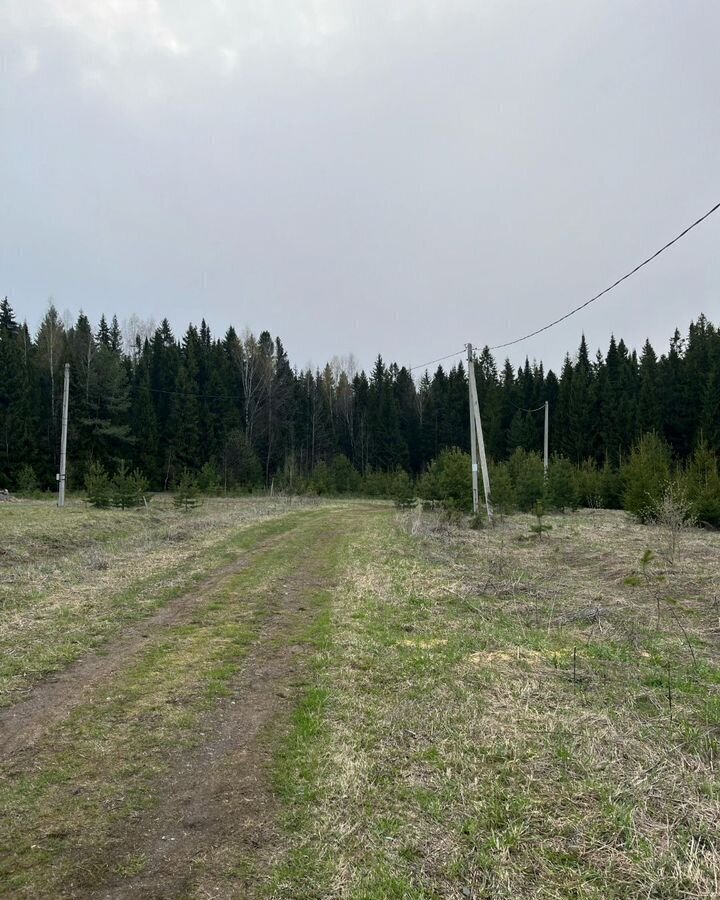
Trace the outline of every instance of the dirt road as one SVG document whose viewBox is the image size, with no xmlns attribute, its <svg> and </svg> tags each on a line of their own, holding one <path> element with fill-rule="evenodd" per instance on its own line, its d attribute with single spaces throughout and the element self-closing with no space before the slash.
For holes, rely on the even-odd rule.
<svg viewBox="0 0 720 900">
<path fill-rule="evenodd" d="M 224 568 L 209 574 L 200 587 L 176 599 L 149 618 L 128 628 L 104 650 L 85 656 L 55 678 L 38 684 L 28 697 L 0 714 L 0 757 L 5 796 L 0 853 L 0 895 L 23 897 L 111 898 L 252 897 L 261 889 L 263 870 L 278 849 L 277 811 L 269 768 L 272 743 L 287 725 L 302 687 L 309 646 L 316 642 L 327 602 L 358 527 L 358 510 L 323 508 L 296 515 L 290 529 L 265 538 Z"/>
<path fill-rule="evenodd" d="M 150 518 L 103 518 L 84 511 L 31 528 L 21 522 L 0 566 L 5 618 L 0 626 L 0 880 L 0 897 L 47 900 L 466 900 L 632 897 L 720 897 L 717 769 L 720 710 L 720 660 L 717 642 L 720 535 L 693 529 L 684 536 L 680 563 L 639 572 L 638 563 L 663 535 L 610 510 L 551 516 L 552 530 L 537 539 L 530 516 L 513 516 L 491 529 L 470 529 L 433 513 L 398 514 L 390 504 L 354 501 L 248 508 L 227 501 L 187 517 L 160 509 Z M 22 558 L 29 536 L 53 549 L 52 565 L 32 569 Z M 94 547 L 98 526 L 107 528 L 108 541 Z"/>
</svg>

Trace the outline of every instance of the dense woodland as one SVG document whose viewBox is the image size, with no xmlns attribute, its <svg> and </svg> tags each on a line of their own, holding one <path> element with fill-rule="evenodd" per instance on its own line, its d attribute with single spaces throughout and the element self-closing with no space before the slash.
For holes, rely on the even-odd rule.
<svg viewBox="0 0 720 900">
<path fill-rule="evenodd" d="M 268 333 L 239 335 L 232 327 L 221 337 L 212 335 L 205 322 L 177 337 L 166 319 L 156 329 L 135 319 L 122 330 L 116 317 L 93 324 L 81 313 L 74 323 L 64 322 L 51 304 L 35 335 L 20 321 L 6 298 L 0 305 L 0 487 L 14 488 L 34 478 L 41 489 L 53 488 L 58 465 L 64 363 L 70 363 L 69 488 L 81 488 L 89 463 L 98 461 L 112 473 L 123 459 L 129 467 L 139 467 L 156 491 L 174 486 L 184 468 L 213 473 L 217 483 L 232 489 L 274 484 L 295 488 L 321 467 L 351 476 L 402 469 L 416 477 L 447 447 L 469 448 L 467 375 L 464 363 L 423 373 L 417 381 L 405 366 L 377 359 L 369 374 L 337 359 L 316 371 L 293 369 L 281 339 Z M 583 339 L 557 375 L 528 360 L 516 371 L 508 359 L 500 367 L 487 348 L 478 355 L 476 371 L 488 453 L 497 463 L 509 458 L 515 449 L 542 450 L 543 412 L 527 412 L 550 401 L 550 451 L 578 465 L 593 459 L 598 466 L 618 468 L 642 434 L 654 432 L 666 441 L 676 462 L 688 459 L 702 436 L 714 453 L 720 452 L 720 331 L 701 315 L 684 337 L 677 330 L 660 357 L 647 341 L 639 354 L 614 337 L 604 354 L 591 355 Z"/>
</svg>

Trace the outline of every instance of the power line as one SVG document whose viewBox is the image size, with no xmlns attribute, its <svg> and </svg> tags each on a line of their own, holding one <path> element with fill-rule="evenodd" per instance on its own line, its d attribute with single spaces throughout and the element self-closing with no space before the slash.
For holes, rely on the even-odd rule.
<svg viewBox="0 0 720 900">
<path fill-rule="evenodd" d="M 546 331 L 569 318 L 596 301 L 643 268 L 684 237 L 692 230 L 708 218 L 720 208 L 720 201 L 709 210 L 655 252 L 603 290 L 591 298 L 557 319 L 534 331 L 510 341 L 491 346 L 487 349 L 492 350 L 502 349 L 517 344 Z M 465 347 L 463 349 L 409 368 L 409 372 L 452 358 L 465 352 Z"/>
<path fill-rule="evenodd" d="M 515 345 L 550 329 L 576 314 L 608 293 L 643 268 L 684 237 L 696 227 L 708 218 L 720 208 L 720 201 L 710 209 L 655 252 L 600 292 L 555 320 L 521 337 L 496 345 L 490 346 L 488 350 L 496 350 Z M 465 353 L 466 346 L 459 350 L 423 363 L 411 366 L 407 371 L 411 372 L 447 360 Z M 223 395 L 193 394 L 187 396 L 193 396 L 199 399 L 237 399 L 231 396 Z M 182 392 L 150 388 L 152 392 L 172 394 L 182 394 Z M 535 410 L 522 410 L 528 412 L 539 411 L 540 407 Z"/>
<path fill-rule="evenodd" d="M 464 353 L 466 353 L 466 346 L 460 350 L 430 361 L 412 366 L 408 369 L 409 373 L 417 369 L 422 369 L 435 363 L 441 362 Z"/>
<path fill-rule="evenodd" d="M 693 229 L 714 213 L 720 208 L 720 201 L 714 206 L 659 249 L 599 293 L 562 316 L 546 325 L 519 338 L 490 347 L 489 350 L 497 350 L 517 344 L 546 331 L 574 315 L 599 299 L 636 273 L 685 236 Z"/>
<path fill-rule="evenodd" d="M 545 406 L 544 402 L 541 406 L 531 409 L 527 409 L 519 406 L 508 399 L 508 403 L 518 411 L 526 413 L 533 413 L 537 411 L 544 410 Z"/>
</svg>

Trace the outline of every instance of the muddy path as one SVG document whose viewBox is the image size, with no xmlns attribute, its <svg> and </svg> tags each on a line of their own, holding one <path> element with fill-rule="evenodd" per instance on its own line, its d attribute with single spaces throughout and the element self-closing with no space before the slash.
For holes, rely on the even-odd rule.
<svg viewBox="0 0 720 900">
<path fill-rule="evenodd" d="M 123 628 L 119 636 L 83 657 L 57 674 L 38 683 L 26 698 L 9 707 L 0 710 L 0 762 L 8 760 L 20 753 L 28 751 L 52 726 L 61 721 L 93 694 L 99 683 L 111 679 L 114 675 L 128 667 L 143 651 L 161 636 L 163 630 L 191 622 L 196 610 L 206 602 L 209 596 L 225 582 L 242 571 L 259 555 L 270 550 L 288 536 L 286 532 L 262 539 L 249 550 L 239 551 L 238 558 L 226 565 L 213 570 L 203 581 L 167 603 L 156 612 L 138 622 Z"/>
<path fill-rule="evenodd" d="M 70 897 L 110 900 L 166 900 L 189 897 L 250 898 L 261 888 L 258 861 L 271 859 L 282 841 L 277 825 L 278 811 L 269 776 L 270 728 L 287 721 L 300 693 L 307 658 L 306 649 L 295 637 L 316 614 L 308 595 L 329 583 L 313 576 L 313 561 L 310 555 L 298 571 L 280 586 L 268 618 L 232 683 L 230 696 L 205 717 L 200 730 L 206 738 L 195 750 L 174 756 L 167 776 L 155 787 L 161 802 L 134 824 L 131 831 L 121 827 L 116 833 L 111 853 L 114 860 L 142 860 L 142 871 L 135 876 L 112 875 L 103 883 L 71 891 Z M 237 863 L 251 856 L 255 863 L 246 871 Z"/>
<path fill-rule="evenodd" d="M 259 898 L 267 896 L 268 882 L 286 851 L 282 800 L 276 795 L 273 768 L 312 678 L 312 655 L 325 632 L 335 592 L 371 508 L 329 508 L 299 516 L 284 532 L 259 535 L 227 565 L 209 570 L 205 580 L 53 679 L 39 684 L 28 699 L 1 713 L 0 725 L 6 733 L 0 779 L 0 895 L 21 898 L 52 897 L 62 900 L 200 900 L 204 898 Z"/>
</svg>

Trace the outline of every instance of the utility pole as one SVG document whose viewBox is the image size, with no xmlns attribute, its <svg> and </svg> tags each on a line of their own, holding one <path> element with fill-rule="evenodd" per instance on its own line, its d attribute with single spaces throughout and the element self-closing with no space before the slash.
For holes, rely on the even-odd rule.
<svg viewBox="0 0 720 900">
<path fill-rule="evenodd" d="M 69 380 L 70 366 L 66 363 L 64 369 L 64 382 L 62 416 L 61 448 L 60 459 L 60 472 L 58 478 L 59 484 L 58 507 L 64 507 L 65 503 L 65 494 L 67 443 L 68 412 L 69 396 Z"/>
<path fill-rule="evenodd" d="M 549 458 L 549 404 L 546 400 L 544 406 L 545 407 L 544 432 L 544 472 L 546 479 L 548 474 Z"/>
<path fill-rule="evenodd" d="M 474 418 L 476 435 L 479 452 L 486 506 L 489 522 L 492 526 L 493 520 L 493 510 L 491 501 L 489 475 L 487 463 L 477 391 L 475 376 L 474 362 L 471 361 L 468 375 L 469 379 L 471 404 L 471 418 Z M 477 469 L 475 469 L 475 478 Z M 468 345 L 470 351 L 470 345 Z"/>
<path fill-rule="evenodd" d="M 467 343 L 468 365 L 469 410 L 470 424 L 470 441 L 471 449 L 472 471 L 473 511 L 476 516 L 479 511 L 478 466 L 477 451 L 476 426 L 473 405 L 473 397 L 471 371 L 474 366 L 472 351 L 472 343 Z"/>
</svg>

